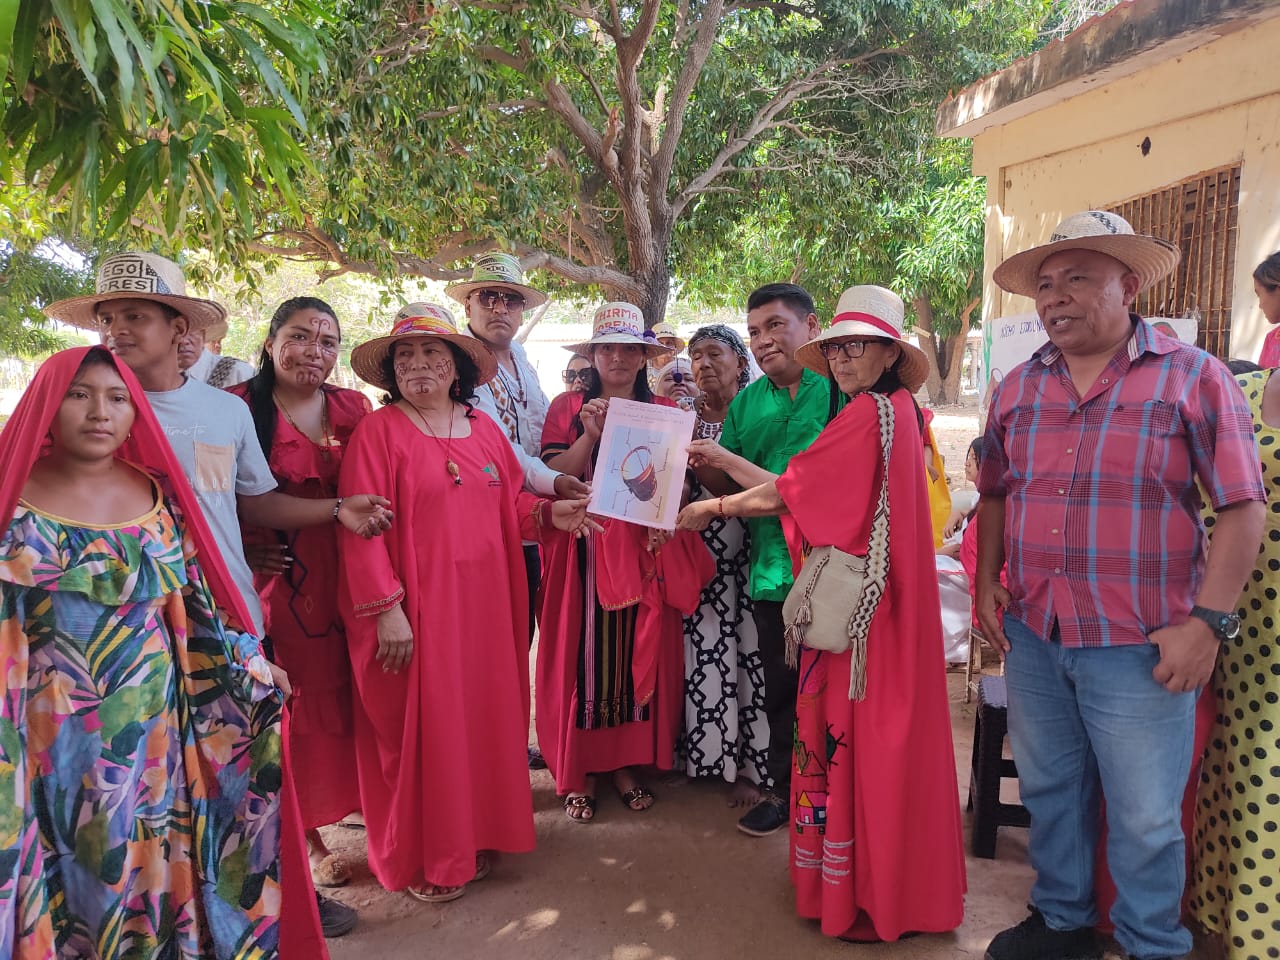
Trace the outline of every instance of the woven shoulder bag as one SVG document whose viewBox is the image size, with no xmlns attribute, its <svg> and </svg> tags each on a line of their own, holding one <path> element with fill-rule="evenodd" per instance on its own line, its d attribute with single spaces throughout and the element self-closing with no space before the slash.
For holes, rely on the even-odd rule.
<svg viewBox="0 0 1280 960">
<path fill-rule="evenodd" d="M 866 555 L 849 554 L 832 546 L 815 547 L 809 552 L 783 605 L 787 663 L 796 667 L 800 645 L 836 654 L 852 650 L 849 698 L 858 702 L 866 696 L 866 648 L 870 625 L 886 586 L 889 567 L 889 511 L 888 488 L 889 462 L 894 433 L 894 412 L 891 400 L 880 394 L 871 394 L 876 401 L 882 444 L 882 478 Z"/>
</svg>

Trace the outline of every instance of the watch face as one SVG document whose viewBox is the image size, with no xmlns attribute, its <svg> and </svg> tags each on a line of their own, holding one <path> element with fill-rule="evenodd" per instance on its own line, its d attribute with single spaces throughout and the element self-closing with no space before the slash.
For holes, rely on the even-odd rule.
<svg viewBox="0 0 1280 960">
<path fill-rule="evenodd" d="M 1240 616 L 1233 614 L 1227 614 L 1222 617 L 1219 626 L 1219 632 L 1224 639 L 1231 640 L 1239 636 L 1241 627 Z"/>
</svg>

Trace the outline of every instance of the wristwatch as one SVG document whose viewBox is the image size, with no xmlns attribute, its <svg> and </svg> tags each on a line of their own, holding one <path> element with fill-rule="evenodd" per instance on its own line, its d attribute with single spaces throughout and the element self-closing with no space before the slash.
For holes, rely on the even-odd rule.
<svg viewBox="0 0 1280 960">
<path fill-rule="evenodd" d="M 1211 627 L 1215 636 L 1223 642 L 1233 640 L 1240 635 L 1240 618 L 1236 613 L 1218 611 L 1199 606 L 1193 606 L 1190 612 L 1190 616 L 1200 619 Z"/>
</svg>

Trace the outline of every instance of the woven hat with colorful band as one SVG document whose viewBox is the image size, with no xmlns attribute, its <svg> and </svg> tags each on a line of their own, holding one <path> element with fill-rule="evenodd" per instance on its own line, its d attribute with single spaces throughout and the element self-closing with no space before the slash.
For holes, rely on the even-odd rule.
<svg viewBox="0 0 1280 960">
<path fill-rule="evenodd" d="M 98 267 L 94 294 L 60 300 L 46 306 L 43 312 L 52 319 L 80 328 L 98 331 L 102 327 L 96 315 L 96 306 L 103 302 L 120 299 L 149 300 L 167 305 L 185 317 L 192 328 L 205 328 L 226 319 L 226 312 L 222 306 L 210 300 L 187 296 L 185 279 L 180 267 L 173 261 L 155 254 L 139 253 L 124 253 L 106 257 Z"/>
<path fill-rule="evenodd" d="M 820 346 L 823 341 L 853 337 L 871 337 L 893 341 L 899 345 L 901 355 L 895 366 L 901 383 L 913 394 L 924 383 L 928 373 L 928 361 L 923 351 L 906 339 L 903 330 L 905 310 L 902 299 L 891 290 L 875 285 L 858 285 L 846 289 L 840 297 L 832 324 L 815 338 L 796 350 L 795 359 L 805 367 L 826 377 L 831 377 L 829 362 L 821 355 Z"/>
<path fill-rule="evenodd" d="M 605 344 L 635 344 L 644 347 L 647 358 L 669 358 L 674 352 L 650 337 L 645 336 L 643 313 L 634 305 L 623 302 L 609 302 L 597 309 L 593 321 L 593 335 L 591 339 L 582 343 L 567 345 L 564 349 L 589 357 L 593 346 Z"/>
<path fill-rule="evenodd" d="M 1062 251 L 1078 249 L 1090 250 L 1105 254 L 1121 262 L 1139 278 L 1139 293 L 1173 272 L 1181 258 L 1181 251 L 1173 244 L 1161 238 L 1136 234 L 1127 220 L 1116 214 L 1104 211 L 1088 210 L 1069 216 L 1058 224 L 1048 242 L 1009 257 L 994 270 L 993 278 L 1000 288 L 1035 299 L 1041 265 L 1049 256 Z"/>
<path fill-rule="evenodd" d="M 508 289 L 518 291 L 525 299 L 527 307 L 536 307 L 546 302 L 548 298 L 545 294 L 525 284 L 520 262 L 512 255 L 501 253 L 490 253 L 482 256 L 473 263 L 472 279 L 445 287 L 446 295 L 463 304 L 472 292 L 481 289 Z"/>
<path fill-rule="evenodd" d="M 490 381 L 497 373 L 497 361 L 487 346 L 480 340 L 460 333 L 450 312 L 441 305 L 420 302 L 406 305 L 396 315 L 390 333 L 362 343 L 352 350 L 351 363 L 354 372 L 364 381 L 374 386 L 389 390 L 391 385 L 384 376 L 383 363 L 396 342 L 416 337 L 433 337 L 448 341 L 468 355 L 476 364 L 479 370 L 478 384 L 482 385 Z"/>
</svg>

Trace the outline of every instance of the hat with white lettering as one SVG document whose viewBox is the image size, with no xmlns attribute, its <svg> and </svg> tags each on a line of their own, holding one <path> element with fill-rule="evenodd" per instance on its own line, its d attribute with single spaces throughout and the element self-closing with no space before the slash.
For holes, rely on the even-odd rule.
<svg viewBox="0 0 1280 960">
<path fill-rule="evenodd" d="M 652 358 L 668 358 L 674 353 L 670 348 L 657 342 L 652 331 L 645 331 L 643 313 L 634 305 L 623 302 L 609 302 L 600 307 L 595 313 L 593 321 L 593 336 L 589 341 L 565 346 L 567 350 L 590 357 L 593 346 L 605 344 L 636 344 L 645 348 L 646 357 Z"/>
<path fill-rule="evenodd" d="M 1058 224 L 1048 242 L 1009 257 L 994 270 L 993 279 L 1000 287 L 1010 292 L 1035 299 L 1041 265 L 1049 256 L 1062 251 L 1078 249 L 1090 250 L 1105 254 L 1119 261 L 1139 278 L 1139 293 L 1173 272 L 1181 258 L 1181 252 L 1173 243 L 1158 237 L 1136 234 L 1127 220 L 1117 214 L 1096 210 L 1088 210 L 1069 216 Z"/>
<path fill-rule="evenodd" d="M 205 328 L 226 319 L 226 312 L 222 306 L 210 300 L 187 296 L 185 279 L 181 268 L 172 260 L 150 253 L 123 253 L 106 257 L 98 268 L 94 294 L 55 301 L 44 308 L 44 313 L 54 320 L 85 329 L 98 331 L 102 328 L 95 310 L 100 303 L 121 299 L 149 300 L 163 304 L 175 310 L 187 319 L 193 329 Z"/>
<path fill-rule="evenodd" d="M 513 290 L 525 298 L 525 307 L 536 307 L 546 302 L 547 295 L 525 284 L 522 269 L 518 259 L 508 253 L 491 252 L 481 256 L 474 262 L 471 279 L 450 285 L 445 288 L 446 295 L 461 303 L 465 303 L 472 292 L 484 289 Z"/>
</svg>

